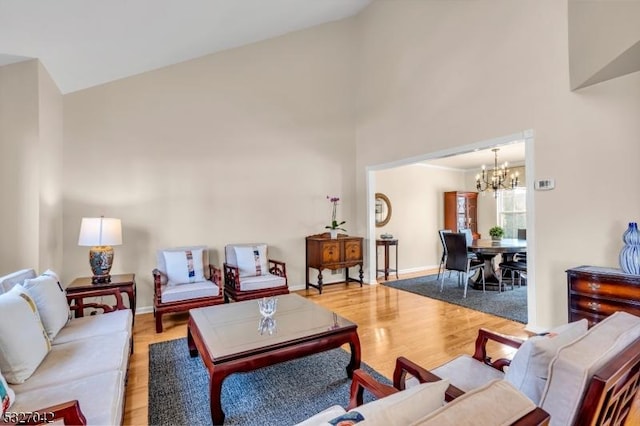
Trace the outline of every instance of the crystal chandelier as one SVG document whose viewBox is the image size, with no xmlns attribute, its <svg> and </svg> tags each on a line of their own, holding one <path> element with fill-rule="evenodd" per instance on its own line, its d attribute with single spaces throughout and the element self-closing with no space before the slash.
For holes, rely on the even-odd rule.
<svg viewBox="0 0 640 426">
<path fill-rule="evenodd" d="M 507 162 L 498 167 L 498 154 L 499 148 L 493 148 L 494 156 L 494 169 L 487 171 L 484 165 L 482 167 L 482 174 L 476 174 L 476 187 L 479 192 L 483 192 L 491 189 L 494 191 L 494 195 L 497 199 L 498 190 L 503 189 L 514 189 L 518 184 L 518 172 L 510 175 L 510 186 L 505 185 L 509 174 L 509 171 Z"/>
</svg>

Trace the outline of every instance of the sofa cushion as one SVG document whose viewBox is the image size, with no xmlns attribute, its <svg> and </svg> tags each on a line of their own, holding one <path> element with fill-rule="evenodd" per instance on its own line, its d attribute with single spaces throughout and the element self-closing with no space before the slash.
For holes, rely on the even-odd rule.
<svg viewBox="0 0 640 426">
<path fill-rule="evenodd" d="M 597 370 L 620 353 L 636 339 L 640 336 L 640 317 L 624 312 L 619 311 L 599 322 L 580 338 L 574 342 L 561 348 L 550 364 L 547 383 L 541 398 L 540 406 L 551 415 L 551 425 L 572 424 L 589 381 Z"/>
<path fill-rule="evenodd" d="M 125 393 L 125 381 L 123 372 L 114 370 L 56 384 L 34 390 L 19 392 L 16 396 L 16 402 L 11 411 L 20 412 L 29 412 L 72 400 L 78 400 L 80 408 L 86 418 L 88 425 L 117 425 L 121 424 L 124 393 Z"/>
<path fill-rule="evenodd" d="M 173 250 L 163 251 L 163 255 L 166 269 L 165 271 L 169 281 L 177 284 L 188 283 L 201 282 L 205 280 L 203 258 L 203 248 L 193 249 L 179 250 Z"/>
<path fill-rule="evenodd" d="M 70 311 L 66 296 L 66 293 L 57 280 L 57 275 L 51 271 L 47 271 L 46 275 L 44 274 L 37 277 L 25 280 L 23 285 L 36 304 L 42 323 L 49 338 L 53 340 L 58 333 L 66 324 L 70 318 Z"/>
<path fill-rule="evenodd" d="M 22 383 L 30 377 L 43 360 L 51 348 L 50 342 L 40 320 L 35 302 L 20 284 L 16 284 L 6 293 L 0 295 L 0 311 L 2 315 L 0 322 L 0 369 L 8 382 L 17 384 Z"/>
<path fill-rule="evenodd" d="M 120 332 L 127 332 L 130 336 L 132 328 L 133 316 L 130 309 L 124 309 L 98 315 L 93 315 L 71 319 L 67 325 L 61 330 L 52 342 L 54 346 L 72 341 L 89 338 L 90 337 Z"/>
<path fill-rule="evenodd" d="M 522 344 L 515 354 L 505 374 L 504 378 L 529 397 L 532 401 L 539 403 L 547 380 L 549 365 L 552 359 L 560 348 L 574 341 L 586 333 L 588 329 L 588 322 L 585 318 L 581 320 L 566 324 L 553 329 L 545 335 L 531 337 Z"/>
<path fill-rule="evenodd" d="M 61 344 L 54 345 L 48 355 L 31 378 L 24 383 L 14 386 L 14 391 L 18 394 L 29 390 L 38 389 L 67 382 L 107 371 L 126 371 L 130 349 L 130 337 L 128 332 L 120 332 L 107 334 Z"/>
<path fill-rule="evenodd" d="M 34 269 L 23 269 L 4 276 L 0 277 L 0 294 L 8 291 L 16 284 L 22 284 L 25 279 L 31 278 L 35 278 L 36 274 Z"/>
<path fill-rule="evenodd" d="M 239 245 L 234 247 L 235 256 L 240 277 L 248 277 L 265 275 L 269 273 L 268 269 L 267 250 L 266 244 L 257 244 L 255 245 Z"/>
<path fill-rule="evenodd" d="M 218 296 L 220 293 L 220 288 L 209 280 L 204 280 L 206 281 L 183 284 L 176 284 L 169 282 L 162 290 L 161 302 L 165 303 L 194 299 L 202 297 L 209 297 Z"/>
<path fill-rule="evenodd" d="M 439 409 L 410 424 L 425 426 L 469 426 L 482 425 L 503 426 L 510 425 L 523 416 L 534 410 L 537 406 L 522 393 L 518 391 L 515 387 L 505 380 L 494 380 L 482 386 L 455 399 Z"/>
<path fill-rule="evenodd" d="M 441 380 L 436 382 L 425 383 L 368 403 L 350 410 L 349 413 L 357 412 L 365 418 L 362 424 L 393 426 L 404 426 L 442 407 L 444 403 L 445 392 L 449 385 L 449 380 Z"/>
<path fill-rule="evenodd" d="M 245 277 L 240 279 L 240 289 L 243 291 L 247 291 L 264 289 L 278 287 L 286 285 L 286 278 L 284 277 L 271 274 L 261 275 L 262 276 Z"/>
<path fill-rule="evenodd" d="M 492 380 L 504 378 L 504 373 L 483 363 L 479 362 L 470 356 L 465 354 L 457 357 L 437 368 L 430 371 L 439 377 L 449 379 L 453 385 L 466 392 L 482 386 Z"/>
<path fill-rule="evenodd" d="M 0 372 L 0 416 L 4 415 L 5 412 L 11 407 L 15 400 L 15 394 L 13 390 L 9 386 L 5 379 Z"/>
</svg>

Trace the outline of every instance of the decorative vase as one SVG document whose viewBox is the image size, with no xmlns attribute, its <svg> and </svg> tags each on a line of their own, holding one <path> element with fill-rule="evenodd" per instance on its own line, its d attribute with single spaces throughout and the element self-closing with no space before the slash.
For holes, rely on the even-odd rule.
<svg viewBox="0 0 640 426">
<path fill-rule="evenodd" d="M 630 222 L 627 230 L 623 233 L 622 237 L 624 244 L 619 256 L 619 261 L 621 269 L 627 274 L 640 275 L 640 233 L 636 222 Z"/>
<path fill-rule="evenodd" d="M 330 229 L 330 238 L 333 239 L 337 239 L 338 235 L 338 229 Z"/>
</svg>

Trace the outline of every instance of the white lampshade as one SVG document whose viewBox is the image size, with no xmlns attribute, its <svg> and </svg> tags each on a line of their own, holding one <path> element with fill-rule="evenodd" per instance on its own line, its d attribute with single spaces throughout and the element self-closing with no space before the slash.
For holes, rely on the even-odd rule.
<svg viewBox="0 0 640 426">
<path fill-rule="evenodd" d="M 78 246 L 106 246 L 121 245 L 122 243 L 121 219 L 99 217 L 97 218 L 82 218 L 82 219 L 78 242 Z"/>
</svg>

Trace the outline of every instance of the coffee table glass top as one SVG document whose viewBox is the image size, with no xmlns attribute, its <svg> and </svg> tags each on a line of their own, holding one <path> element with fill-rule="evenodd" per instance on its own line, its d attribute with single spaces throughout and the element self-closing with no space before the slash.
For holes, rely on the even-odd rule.
<svg viewBox="0 0 640 426">
<path fill-rule="evenodd" d="M 191 318 L 195 323 L 214 362 L 223 362 L 304 341 L 318 338 L 323 335 L 329 335 L 356 328 L 356 324 L 296 294 L 277 296 L 277 310 L 273 317 L 273 325 L 264 320 L 258 309 L 258 300 L 251 300 L 189 310 Z"/>
</svg>

